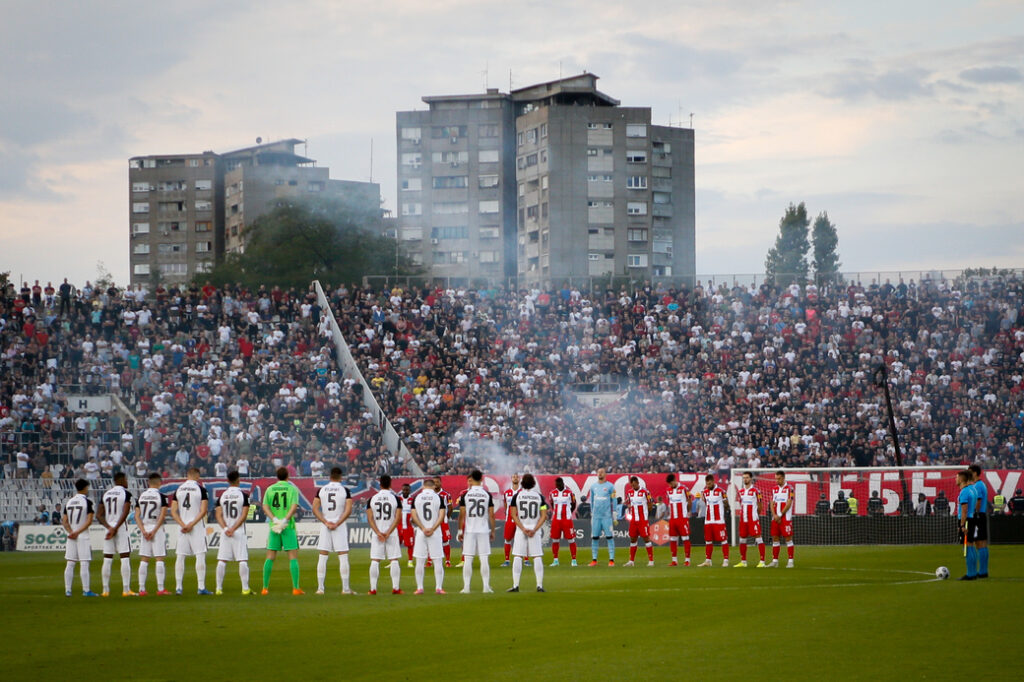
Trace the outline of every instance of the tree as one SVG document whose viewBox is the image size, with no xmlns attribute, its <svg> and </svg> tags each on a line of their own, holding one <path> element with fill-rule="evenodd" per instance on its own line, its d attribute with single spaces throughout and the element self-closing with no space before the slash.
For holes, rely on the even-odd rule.
<svg viewBox="0 0 1024 682">
<path fill-rule="evenodd" d="M 209 281 L 216 285 L 238 282 L 250 287 L 261 285 L 288 287 L 306 287 L 313 278 L 332 283 L 358 283 L 363 276 L 381 274 L 415 275 L 420 271 L 408 258 L 397 252 L 396 240 L 380 235 L 380 216 L 333 198 L 313 200 L 293 200 L 256 219 L 245 231 L 245 249 L 243 254 L 232 254 L 210 272 L 195 276 L 197 280 Z"/>
<path fill-rule="evenodd" d="M 774 245 L 767 253 L 765 264 L 767 279 L 779 285 L 787 285 L 795 281 L 799 283 L 806 281 L 809 268 L 807 258 L 810 247 L 808 235 L 810 225 L 805 205 L 802 201 L 798 206 L 790 204 L 779 224 L 779 232 Z"/>
<path fill-rule="evenodd" d="M 813 262 L 816 282 L 820 285 L 837 282 L 840 264 L 837 251 L 838 239 L 836 227 L 829 219 L 827 212 L 821 212 L 815 220 L 812 228 L 813 246 Z"/>
</svg>

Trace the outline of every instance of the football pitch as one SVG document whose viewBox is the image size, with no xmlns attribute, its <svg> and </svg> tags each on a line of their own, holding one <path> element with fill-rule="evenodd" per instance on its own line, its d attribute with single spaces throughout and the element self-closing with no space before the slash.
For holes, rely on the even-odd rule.
<svg viewBox="0 0 1024 682">
<path fill-rule="evenodd" d="M 637 568 L 569 566 L 564 548 L 562 567 L 545 567 L 545 595 L 534 592 L 533 569 L 524 569 L 521 593 L 509 595 L 510 569 L 496 567 L 502 556 L 491 554 L 493 595 L 479 594 L 479 569 L 474 572 L 473 595 L 461 595 L 461 569 L 446 570 L 446 596 L 434 595 L 432 570 L 427 569 L 427 595 L 413 596 L 413 572 L 402 563 L 404 595 L 392 596 L 387 571 L 382 570 L 378 596 L 368 596 L 367 551 L 352 553 L 352 586 L 360 595 L 341 596 L 336 558 L 328 565 L 328 595 L 316 596 L 315 551 L 301 553 L 303 596 L 291 596 L 286 559 L 277 562 L 269 596 L 241 596 L 236 567 L 229 564 L 224 596 L 197 597 L 191 559 L 182 597 L 122 598 L 117 559 L 113 565 L 112 598 L 83 599 L 76 574 L 74 598 L 63 596 L 63 556 L 58 553 L 9 553 L 0 555 L 0 603 L 4 610 L 4 646 L 0 664 L 5 679 L 105 678 L 110 679 L 322 679 L 646 679 L 675 677 L 705 679 L 950 679 L 967 674 L 1009 676 L 1019 664 L 1019 613 L 1024 604 L 1024 546 L 995 546 L 991 552 L 991 579 L 972 582 L 955 581 L 964 571 L 960 548 L 955 546 L 797 548 L 796 569 L 767 569 L 747 568 L 720 568 L 720 549 L 715 551 L 715 568 L 669 568 L 666 548 L 656 548 L 657 567 L 648 569 L 642 547 Z M 263 552 L 252 552 L 253 586 L 259 587 Z M 94 552 L 92 589 L 100 590 L 100 555 Z M 933 570 L 942 564 L 951 568 L 951 580 L 936 581 Z M 211 553 L 206 587 L 213 589 L 215 562 Z M 167 563 L 168 587 L 173 590 L 173 554 Z M 580 547 L 581 565 L 590 560 L 589 546 Z M 703 560 L 703 547 L 694 547 L 694 564 Z M 616 557 L 620 565 L 628 556 L 620 547 Z"/>
</svg>

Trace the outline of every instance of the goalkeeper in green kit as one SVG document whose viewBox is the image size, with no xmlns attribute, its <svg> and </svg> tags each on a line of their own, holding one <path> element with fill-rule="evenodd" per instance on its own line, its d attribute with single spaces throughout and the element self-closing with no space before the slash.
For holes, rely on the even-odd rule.
<svg viewBox="0 0 1024 682">
<path fill-rule="evenodd" d="M 293 518 L 298 509 L 299 495 L 298 489 L 288 481 L 288 470 L 282 466 L 276 470 L 278 482 L 270 486 L 265 492 L 262 507 L 270 526 L 267 545 L 267 556 L 263 569 L 263 584 L 262 595 L 269 594 L 269 582 L 277 552 L 283 549 L 288 552 L 289 564 L 293 587 L 293 595 L 305 594 L 299 587 L 298 543 L 295 522 Z"/>
</svg>

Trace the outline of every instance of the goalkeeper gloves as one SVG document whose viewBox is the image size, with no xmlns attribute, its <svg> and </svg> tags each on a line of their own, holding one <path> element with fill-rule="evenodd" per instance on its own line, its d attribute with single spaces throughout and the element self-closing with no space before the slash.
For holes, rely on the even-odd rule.
<svg viewBox="0 0 1024 682">
<path fill-rule="evenodd" d="M 272 525 L 272 530 L 276 533 L 281 533 L 288 525 L 288 521 L 284 519 L 275 519 Z"/>
</svg>

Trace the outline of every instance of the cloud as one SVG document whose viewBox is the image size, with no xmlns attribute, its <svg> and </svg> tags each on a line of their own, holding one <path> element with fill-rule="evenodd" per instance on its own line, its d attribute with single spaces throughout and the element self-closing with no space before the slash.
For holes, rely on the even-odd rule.
<svg viewBox="0 0 1024 682">
<path fill-rule="evenodd" d="M 880 72 L 869 72 L 865 70 L 851 70 L 826 77 L 824 85 L 819 91 L 826 97 L 850 101 L 857 101 L 872 97 L 889 101 L 900 101 L 918 97 L 931 95 L 934 91 L 933 85 L 926 81 L 932 73 L 927 70 L 915 67 L 891 69 Z"/>
<path fill-rule="evenodd" d="M 1024 75 L 1019 68 L 1008 66 L 991 66 L 987 67 L 976 67 L 963 70 L 959 74 L 961 79 L 970 82 L 980 84 L 991 84 L 1014 83 L 1020 82 L 1024 79 Z"/>
</svg>

